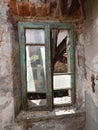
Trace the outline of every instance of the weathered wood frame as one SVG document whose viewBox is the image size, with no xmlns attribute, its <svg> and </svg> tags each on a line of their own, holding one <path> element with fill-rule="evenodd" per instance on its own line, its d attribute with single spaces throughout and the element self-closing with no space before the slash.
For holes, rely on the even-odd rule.
<svg viewBox="0 0 98 130">
<path fill-rule="evenodd" d="M 64 104 L 67 105 L 71 105 L 75 103 L 76 94 L 75 93 L 75 57 L 74 40 L 74 25 L 72 23 L 68 23 L 50 22 L 37 22 L 39 23 L 33 22 L 19 22 L 18 25 L 19 34 L 20 50 L 20 58 L 21 76 L 21 85 L 22 103 L 22 109 L 28 109 L 27 102 L 27 95 L 26 78 L 26 60 L 25 43 L 25 29 L 43 29 L 45 30 L 45 47 L 46 65 L 46 76 L 47 94 L 47 105 L 46 105 L 42 107 L 37 107 L 36 110 L 41 108 L 42 111 L 42 108 L 47 110 L 52 110 L 53 106 L 53 86 L 52 65 L 52 42 L 51 38 L 52 34 L 52 29 L 64 29 L 69 30 L 70 43 L 71 47 L 70 51 L 71 65 L 71 78 L 72 96 L 72 103 L 70 104 Z M 31 108 L 34 109 L 36 108 Z"/>
</svg>

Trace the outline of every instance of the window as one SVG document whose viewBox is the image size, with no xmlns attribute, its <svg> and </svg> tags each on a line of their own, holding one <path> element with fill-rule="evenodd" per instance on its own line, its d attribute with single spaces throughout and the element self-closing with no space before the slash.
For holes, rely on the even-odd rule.
<svg viewBox="0 0 98 130">
<path fill-rule="evenodd" d="M 72 105 L 75 101 L 75 68 L 74 47 L 74 25 L 69 23 L 51 23 L 53 22 L 47 23 L 42 23 L 24 22 L 20 22 L 18 28 L 19 26 L 19 31 L 20 51 L 20 55 L 21 73 L 21 77 L 22 97 L 22 105 L 23 109 L 36 109 L 36 110 L 41 108 L 50 110 L 54 107 L 59 106 Z"/>
</svg>

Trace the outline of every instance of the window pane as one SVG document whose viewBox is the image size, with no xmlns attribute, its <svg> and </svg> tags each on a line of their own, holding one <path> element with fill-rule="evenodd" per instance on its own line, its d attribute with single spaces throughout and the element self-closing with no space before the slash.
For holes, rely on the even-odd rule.
<svg viewBox="0 0 98 130">
<path fill-rule="evenodd" d="M 61 73 L 59 72 L 64 73 L 70 73 L 70 50 L 69 37 L 68 30 L 63 30 L 57 29 L 59 30 L 55 29 L 52 31 L 52 44 L 53 42 L 52 46 L 53 50 L 52 48 L 53 61 L 53 65 L 54 69 L 53 67 L 55 73 Z"/>
<path fill-rule="evenodd" d="M 71 75 L 62 75 L 58 74 L 60 75 L 54 75 L 53 78 L 53 83 L 54 97 L 54 104 L 60 104 L 71 103 Z"/>
<path fill-rule="evenodd" d="M 28 98 L 30 101 L 30 103 L 33 102 L 33 105 L 44 105 L 46 102 L 46 83 L 45 85 L 46 78 L 45 63 L 45 47 L 43 46 L 26 46 L 26 64 L 27 68 L 26 66 L 27 70 L 26 69 L 27 73 L 27 94 Z"/>
<path fill-rule="evenodd" d="M 54 74 L 53 79 L 54 83 L 53 81 L 54 90 L 58 90 L 57 89 L 59 90 L 62 89 L 66 89 L 71 88 L 71 76 L 69 75 L 55 75 Z"/>
<path fill-rule="evenodd" d="M 53 68 L 53 83 L 54 99 L 54 104 L 60 104 L 71 103 L 71 98 L 69 92 L 69 90 L 71 94 L 71 79 L 70 58 L 70 49 L 69 38 L 69 34 L 68 30 L 54 29 L 52 31 L 52 46 L 53 50 L 52 48 Z"/>
<path fill-rule="evenodd" d="M 44 30 L 42 29 L 37 29 L 39 30 L 35 29 L 26 29 L 25 34 L 26 32 L 25 36 L 26 34 L 26 44 L 30 43 L 34 44 L 34 43 L 38 44 L 36 43 L 43 44 L 45 43 L 45 37 Z"/>
</svg>

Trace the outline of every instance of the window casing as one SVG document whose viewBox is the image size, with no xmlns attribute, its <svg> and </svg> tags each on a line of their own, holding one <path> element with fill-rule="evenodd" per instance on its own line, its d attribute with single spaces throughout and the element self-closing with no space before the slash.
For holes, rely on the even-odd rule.
<svg viewBox="0 0 98 130">
<path fill-rule="evenodd" d="M 21 76 L 22 100 L 22 108 L 25 109 L 32 109 L 37 110 L 44 108 L 42 109 L 50 110 L 54 107 L 57 106 L 61 106 L 70 105 L 74 103 L 75 103 L 75 63 L 74 42 L 74 25 L 69 23 L 54 23 L 50 22 L 50 23 L 46 22 L 44 23 L 38 22 L 40 23 L 28 22 L 20 22 L 18 26 L 19 33 L 20 51 L 20 56 Z M 70 96 L 62 95 L 67 92 L 71 92 Z M 66 97 L 70 97 L 67 100 L 70 98 L 70 102 L 65 102 L 66 98 Z"/>
</svg>

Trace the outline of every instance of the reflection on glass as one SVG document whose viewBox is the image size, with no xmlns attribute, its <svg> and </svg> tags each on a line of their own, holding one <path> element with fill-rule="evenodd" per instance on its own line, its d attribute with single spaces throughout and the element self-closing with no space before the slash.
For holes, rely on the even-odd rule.
<svg viewBox="0 0 98 130">
<path fill-rule="evenodd" d="M 26 62 L 27 68 L 26 66 L 27 70 L 26 69 L 27 73 L 27 90 L 28 98 L 32 101 L 30 102 L 34 102 L 32 103 L 36 105 L 41 105 L 46 102 L 46 101 L 47 100 L 43 101 L 40 99 L 45 99 L 46 97 L 46 86 L 45 81 L 46 77 L 45 66 L 45 47 L 43 46 L 26 46 Z"/>
<path fill-rule="evenodd" d="M 54 75 L 53 78 L 54 83 L 53 81 L 54 85 L 53 83 L 54 89 L 55 90 L 59 89 L 58 90 L 62 89 L 66 89 L 71 88 L 71 76 L 69 75 Z"/>
<path fill-rule="evenodd" d="M 69 89 L 71 89 L 71 77 L 70 72 L 71 74 L 70 63 L 70 50 L 69 37 L 68 30 L 66 30 L 54 29 L 53 31 L 52 29 L 52 34 L 53 48 L 52 46 L 53 50 L 52 49 L 53 57 L 53 82 L 54 98 L 54 104 L 61 104 L 70 103 L 71 101 L 71 97 L 69 95 Z"/>
<path fill-rule="evenodd" d="M 25 34 L 26 32 L 25 36 L 26 34 L 26 44 L 30 43 L 35 44 L 35 43 L 37 44 L 41 43 L 39 44 L 44 44 L 45 42 L 45 37 L 44 30 L 40 29 L 41 30 L 31 29 L 26 29 Z"/>
</svg>

